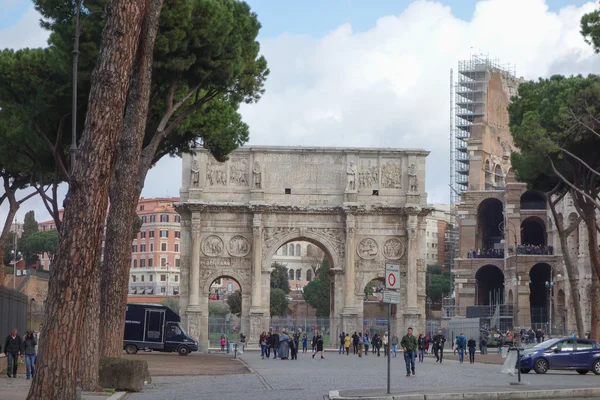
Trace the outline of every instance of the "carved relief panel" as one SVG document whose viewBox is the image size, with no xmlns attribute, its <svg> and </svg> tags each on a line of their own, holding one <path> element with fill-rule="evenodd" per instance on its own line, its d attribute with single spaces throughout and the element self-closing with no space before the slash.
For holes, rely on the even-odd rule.
<svg viewBox="0 0 600 400">
<path fill-rule="evenodd" d="M 250 252 L 251 246 L 249 241 L 246 237 L 239 235 L 232 237 L 229 241 L 227 249 L 230 255 L 236 257 L 242 257 L 246 255 Z"/>
<path fill-rule="evenodd" d="M 229 162 L 229 182 L 231 186 L 249 186 L 248 171 L 248 160 L 245 158 L 232 158 Z"/>
<path fill-rule="evenodd" d="M 401 258 L 404 254 L 405 250 L 405 245 L 403 241 L 399 238 L 391 238 L 386 240 L 383 246 L 383 254 L 385 258 L 392 260 L 397 260 Z"/>
<path fill-rule="evenodd" d="M 210 235 L 203 240 L 201 247 L 202 252 L 207 256 L 215 257 L 221 255 L 224 249 L 223 240 L 219 237 L 215 235 Z"/>
<path fill-rule="evenodd" d="M 206 186 L 227 186 L 227 171 L 226 164 L 218 162 L 214 158 L 209 156 L 206 167 Z"/>
<path fill-rule="evenodd" d="M 361 258 L 366 259 L 372 259 L 376 257 L 379 251 L 378 244 L 374 239 L 370 238 L 363 238 L 358 244 L 357 249 L 357 253 Z"/>
<path fill-rule="evenodd" d="M 379 172 L 378 161 L 375 159 L 360 159 L 359 178 L 359 189 L 370 189 L 379 187 Z"/>
<path fill-rule="evenodd" d="M 388 160 L 386 161 L 382 160 L 381 173 L 381 184 L 382 188 L 399 189 L 401 188 L 401 169 L 400 160 Z"/>
</svg>

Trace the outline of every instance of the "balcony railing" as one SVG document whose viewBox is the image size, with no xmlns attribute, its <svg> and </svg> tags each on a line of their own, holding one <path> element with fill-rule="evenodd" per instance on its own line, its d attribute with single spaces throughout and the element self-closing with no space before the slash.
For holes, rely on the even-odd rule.
<svg viewBox="0 0 600 400">
<path fill-rule="evenodd" d="M 546 208 L 546 202 L 544 201 L 538 201 L 534 202 L 521 202 L 520 205 L 521 210 L 545 210 Z"/>
</svg>

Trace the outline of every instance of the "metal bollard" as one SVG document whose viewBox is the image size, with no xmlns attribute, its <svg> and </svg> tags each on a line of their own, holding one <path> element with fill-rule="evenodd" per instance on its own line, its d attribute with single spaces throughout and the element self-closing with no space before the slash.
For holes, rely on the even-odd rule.
<svg viewBox="0 0 600 400">
<path fill-rule="evenodd" d="M 237 355 L 238 343 L 235 343 L 234 346 L 234 359 L 237 359 Z"/>
<path fill-rule="evenodd" d="M 516 351 L 517 353 L 517 365 L 518 377 L 518 381 L 519 382 L 515 383 L 519 385 L 522 384 L 521 377 L 520 358 L 520 352 L 524 350 L 524 348 L 522 347 L 511 347 L 509 348 L 509 352 L 512 351 Z"/>
<path fill-rule="evenodd" d="M 228 337 L 226 340 L 226 351 L 228 355 L 230 352 L 230 344 L 228 340 Z"/>
</svg>

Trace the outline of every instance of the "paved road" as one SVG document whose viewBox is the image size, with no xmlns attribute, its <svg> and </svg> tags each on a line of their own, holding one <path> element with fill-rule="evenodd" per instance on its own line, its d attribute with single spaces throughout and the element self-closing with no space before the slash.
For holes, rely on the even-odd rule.
<svg viewBox="0 0 600 400">
<path fill-rule="evenodd" d="M 283 398 L 289 400 L 320 399 L 330 390 L 386 387 L 386 358 L 370 356 L 364 358 L 327 353 L 324 360 L 311 359 L 310 355 L 300 354 L 297 361 L 261 360 L 259 354 L 249 351 L 241 357 L 255 373 L 243 375 L 215 376 L 156 377 L 143 393 L 130 395 L 129 399 L 150 400 L 169 399 L 176 400 L 197 399 L 200 392 L 203 398 L 225 400 L 236 400 L 240 398 L 259 398 L 263 400 L 277 400 Z M 415 377 L 406 378 L 403 360 L 400 356 L 392 360 L 392 387 L 403 387 L 407 393 L 439 392 L 515 390 L 515 386 L 509 386 L 509 382 L 517 379 L 500 373 L 500 365 L 460 363 L 447 359 L 442 365 L 435 363 L 435 359 L 427 358 L 423 364 L 417 364 L 417 373 Z M 589 374 L 581 376 L 574 372 L 551 372 L 545 375 L 528 374 L 523 377 L 532 384 L 526 388 L 530 390 L 547 388 L 592 387 L 600 386 L 600 376 Z"/>
</svg>

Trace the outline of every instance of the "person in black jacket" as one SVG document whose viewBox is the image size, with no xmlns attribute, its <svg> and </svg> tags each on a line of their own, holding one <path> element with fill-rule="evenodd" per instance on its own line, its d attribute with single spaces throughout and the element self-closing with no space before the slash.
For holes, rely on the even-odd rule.
<svg viewBox="0 0 600 400">
<path fill-rule="evenodd" d="M 352 336 L 353 354 L 358 354 L 358 348 L 359 338 L 356 331 Z"/>
<path fill-rule="evenodd" d="M 274 360 L 278 359 L 277 358 L 277 354 L 279 350 L 280 340 L 280 338 L 278 330 L 276 330 L 274 334 L 273 334 L 271 338 L 272 342 L 273 351 L 274 355 Z"/>
<path fill-rule="evenodd" d="M 443 352 L 444 346 L 446 339 L 444 335 L 442 333 L 442 329 L 438 330 L 438 334 L 433 337 L 433 347 L 436 358 L 436 362 L 438 362 L 442 363 L 443 359 Z"/>
<path fill-rule="evenodd" d="M 21 337 L 17 333 L 17 329 L 13 328 L 11 335 L 8 335 L 5 342 L 4 351 L 8 361 L 7 368 L 7 374 L 10 379 L 11 375 L 11 366 L 12 368 L 12 377 L 16 379 L 17 375 L 18 361 L 19 355 L 23 356 L 23 343 Z"/>
<path fill-rule="evenodd" d="M 470 363 L 473 364 L 474 364 L 475 360 L 475 356 L 477 344 L 477 342 L 471 337 L 469 341 L 468 342 L 468 346 Z"/>
</svg>

